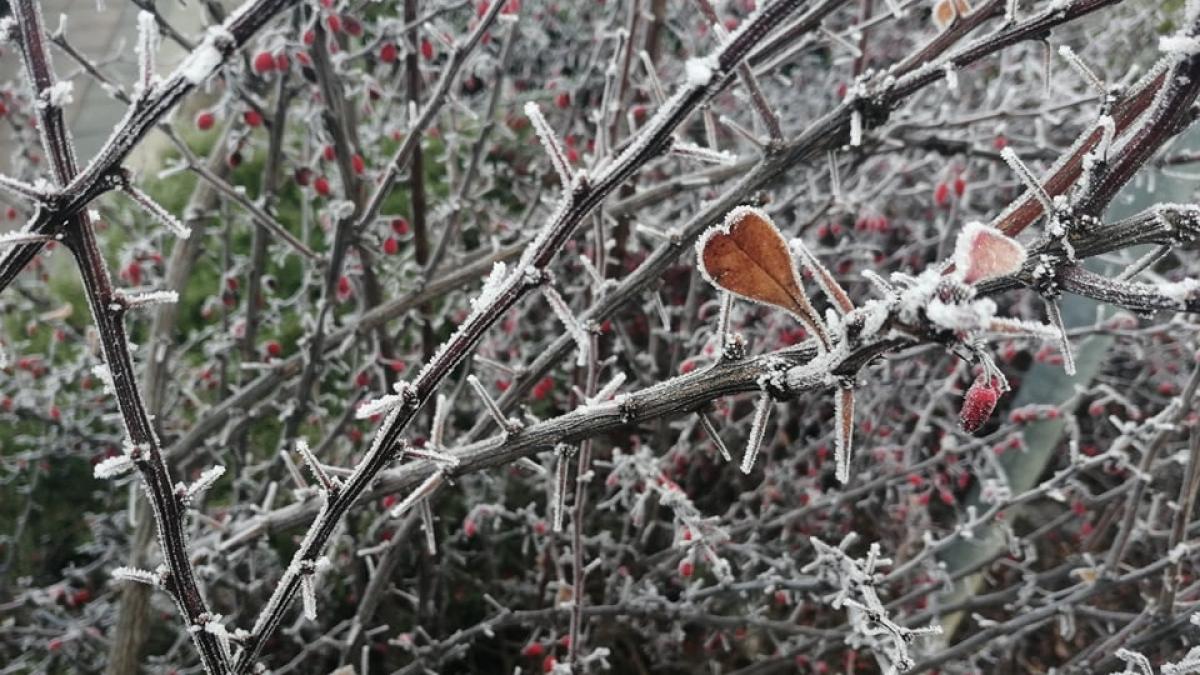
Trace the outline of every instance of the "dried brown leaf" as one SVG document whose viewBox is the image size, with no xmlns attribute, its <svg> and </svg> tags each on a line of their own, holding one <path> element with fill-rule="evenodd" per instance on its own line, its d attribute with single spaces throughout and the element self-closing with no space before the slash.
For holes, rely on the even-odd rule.
<svg viewBox="0 0 1200 675">
<path fill-rule="evenodd" d="M 755 208 L 743 206 L 732 210 L 722 225 L 709 230 L 697 245 L 700 268 L 713 285 L 746 299 L 779 307 L 791 313 L 808 326 L 827 349 L 830 345 L 826 329 L 802 288 L 794 261 L 783 236 L 767 214 Z"/>
</svg>

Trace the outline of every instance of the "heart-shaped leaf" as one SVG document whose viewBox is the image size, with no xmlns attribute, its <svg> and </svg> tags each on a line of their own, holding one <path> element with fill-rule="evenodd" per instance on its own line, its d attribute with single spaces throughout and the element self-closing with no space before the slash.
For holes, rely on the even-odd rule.
<svg viewBox="0 0 1200 675">
<path fill-rule="evenodd" d="M 957 238 L 954 256 L 955 268 L 965 283 L 972 284 L 1017 272 L 1026 261 L 1026 251 L 1023 245 L 997 229 L 975 222 L 967 224 Z"/>
<path fill-rule="evenodd" d="M 803 291 L 794 261 L 784 238 L 767 214 L 753 207 L 741 206 L 730 212 L 722 225 L 710 229 L 697 243 L 699 266 L 711 284 L 746 299 L 775 306 L 790 312 L 808 326 L 827 349 L 830 343 L 825 327 Z"/>
</svg>

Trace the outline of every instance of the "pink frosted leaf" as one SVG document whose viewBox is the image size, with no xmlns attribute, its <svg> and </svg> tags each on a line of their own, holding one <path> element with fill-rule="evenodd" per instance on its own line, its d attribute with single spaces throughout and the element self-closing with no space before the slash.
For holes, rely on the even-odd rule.
<svg viewBox="0 0 1200 675">
<path fill-rule="evenodd" d="M 974 222 L 966 225 L 958 237 L 954 255 L 955 266 L 965 283 L 972 284 L 1014 273 L 1019 270 L 1026 260 L 1026 252 L 1023 245 L 994 228 Z"/>
</svg>

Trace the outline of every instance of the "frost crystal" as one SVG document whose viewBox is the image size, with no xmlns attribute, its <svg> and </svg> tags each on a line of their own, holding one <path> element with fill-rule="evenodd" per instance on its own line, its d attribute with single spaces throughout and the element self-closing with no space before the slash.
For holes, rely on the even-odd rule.
<svg viewBox="0 0 1200 675">
<path fill-rule="evenodd" d="M 125 454 L 122 454 L 107 458 L 96 464 L 93 469 L 94 477 L 101 480 L 114 478 L 127 472 L 133 469 L 134 465 L 130 457 Z"/>
<path fill-rule="evenodd" d="M 700 87 L 705 87 L 710 84 L 717 64 L 712 57 L 706 57 L 704 58 L 692 58 L 687 61 L 685 65 L 686 78 L 689 85 Z"/>
<path fill-rule="evenodd" d="M 112 578 L 119 581 L 128 582 L 140 583 L 151 586 L 159 586 L 159 575 L 146 570 L 125 566 L 116 568 L 112 572 Z"/>
<path fill-rule="evenodd" d="M 222 27 L 212 27 L 204 39 L 181 63 L 177 72 L 189 82 L 195 85 L 203 83 L 221 64 L 224 58 L 220 45 L 234 43 L 233 36 Z"/>
<path fill-rule="evenodd" d="M 55 83 L 47 92 L 47 101 L 50 106 L 61 108 L 71 104 L 74 101 L 73 96 L 73 82 L 66 80 Z"/>
</svg>

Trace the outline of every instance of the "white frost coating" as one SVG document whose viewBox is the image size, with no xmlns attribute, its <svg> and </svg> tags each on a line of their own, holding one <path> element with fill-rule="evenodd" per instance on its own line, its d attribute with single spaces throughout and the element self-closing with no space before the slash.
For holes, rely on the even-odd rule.
<svg viewBox="0 0 1200 675">
<path fill-rule="evenodd" d="M 559 143 L 556 135 L 541 111 L 537 103 L 533 101 L 525 103 L 524 110 L 525 114 L 529 118 L 537 136 L 555 169 L 559 177 L 563 189 L 567 189 L 573 182 L 572 171 L 563 149 Z"/>
<path fill-rule="evenodd" d="M 111 575 L 113 579 L 118 581 L 139 583 L 151 586 L 159 586 L 159 576 L 156 574 L 147 570 L 126 566 L 122 566 L 113 570 Z"/>
<path fill-rule="evenodd" d="M 392 386 L 396 394 L 389 394 L 363 403 L 356 411 L 356 419 L 366 419 L 375 415 L 396 410 L 404 404 L 407 392 L 412 386 L 406 382 L 398 382 Z"/>
<path fill-rule="evenodd" d="M 958 74 L 957 70 L 952 62 L 947 62 L 943 67 L 944 74 L 948 89 L 953 93 L 957 93 L 958 89 Z"/>
<path fill-rule="evenodd" d="M 29 232 L 12 232 L 8 233 L 0 233 L 0 248 L 10 246 L 34 243 L 40 243 L 50 241 L 51 237 L 41 234 Z"/>
<path fill-rule="evenodd" d="M 189 82 L 196 86 L 202 83 L 222 64 L 224 57 L 221 50 L 217 45 L 219 41 L 228 44 L 234 43 L 233 36 L 222 27 L 211 27 L 204 39 L 184 60 L 178 68 L 177 72 Z"/>
<path fill-rule="evenodd" d="M 863 121 L 861 112 L 854 110 L 851 115 L 850 126 L 850 145 L 853 147 L 858 147 L 862 145 L 863 137 Z"/>
<path fill-rule="evenodd" d="M 609 382 L 592 397 L 592 402 L 603 402 L 613 397 L 616 392 L 624 383 L 626 379 L 626 375 L 624 371 L 619 371 Z"/>
<path fill-rule="evenodd" d="M 115 396 L 116 392 L 111 372 L 107 365 L 102 363 L 92 367 L 92 372 L 101 382 L 107 395 Z"/>
<path fill-rule="evenodd" d="M 1159 284 L 1158 289 L 1160 293 L 1181 307 L 1185 306 L 1187 302 L 1196 298 L 1197 291 L 1200 291 L 1200 281 L 1191 278 L 1176 282 Z"/>
<path fill-rule="evenodd" d="M 96 464 L 93 469 L 93 474 L 96 479 L 102 480 L 111 479 L 124 474 L 132 470 L 134 466 L 132 461 L 128 455 L 122 454 L 107 458 Z"/>
<path fill-rule="evenodd" d="M 943 328 L 956 331 L 977 331 L 986 329 L 990 324 L 995 316 L 997 309 L 995 302 L 990 299 L 985 298 L 966 303 L 947 303 L 935 298 L 930 301 L 926 308 L 926 313 L 930 320 Z"/>
<path fill-rule="evenodd" d="M 1195 54 L 1200 53 L 1200 37 L 1195 37 L 1177 34 L 1169 36 L 1162 36 L 1159 40 L 1159 50 L 1172 56 L 1183 57 Z"/>
<path fill-rule="evenodd" d="M 157 305 L 162 304 L 174 304 L 178 303 L 178 292 L 171 290 L 164 290 L 160 291 L 152 291 L 127 295 L 125 297 L 127 306 L 131 308 Z"/>
<path fill-rule="evenodd" d="M 713 72 L 718 65 L 714 57 L 710 56 L 708 57 L 688 59 L 685 65 L 685 72 L 687 83 L 692 86 L 705 87 L 711 83 L 713 76 Z"/>
<path fill-rule="evenodd" d="M 590 348 L 590 340 L 586 331 L 573 314 L 563 298 L 552 286 L 545 286 L 544 291 L 547 300 L 557 316 L 577 344 L 577 356 L 576 365 L 581 367 L 586 364 Z"/>
<path fill-rule="evenodd" d="M 225 472 L 225 467 L 221 465 L 214 465 L 200 474 L 200 476 L 188 487 L 187 491 L 188 497 L 193 497 L 209 489 Z"/>
<path fill-rule="evenodd" d="M 0 19 L 0 45 L 6 44 L 9 40 L 9 36 L 13 35 L 17 29 L 16 24 L 16 20 L 11 16 L 6 16 Z"/>
<path fill-rule="evenodd" d="M 122 188 L 124 192 L 144 209 L 147 213 L 174 232 L 179 239 L 187 239 L 190 235 L 190 229 L 164 207 L 159 204 L 147 194 L 131 185 L 127 185 Z"/>
<path fill-rule="evenodd" d="M 138 39 L 136 49 L 139 67 L 139 81 L 137 85 L 139 94 L 144 94 L 153 85 L 156 78 L 156 56 L 160 41 L 160 34 L 154 15 L 150 12 L 142 10 L 138 16 Z"/>
<path fill-rule="evenodd" d="M 672 142 L 671 152 L 677 155 L 719 165 L 731 165 L 737 162 L 737 156 L 726 151 L 707 148 L 681 141 Z"/>
<path fill-rule="evenodd" d="M 301 577 L 301 583 L 303 611 L 305 618 L 310 621 L 315 621 L 317 617 L 316 604 L 315 582 L 312 574 L 307 574 Z"/>
<path fill-rule="evenodd" d="M 74 86 L 72 81 L 68 80 L 61 80 L 52 85 L 46 92 L 46 103 L 51 106 L 61 108 L 71 104 L 74 100 L 73 95 Z"/>
<path fill-rule="evenodd" d="M 394 507 L 390 512 L 391 517 L 395 518 L 399 517 L 409 510 L 419 501 L 427 497 L 439 488 L 444 481 L 444 475 L 439 471 L 435 471 L 419 486 L 411 493 L 399 504 Z"/>
</svg>

